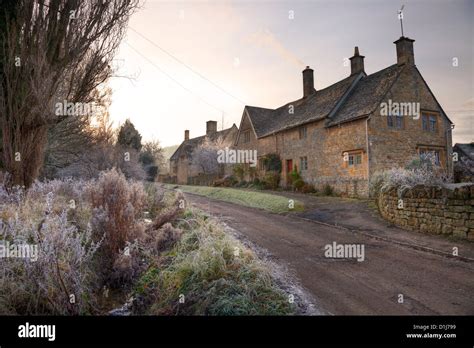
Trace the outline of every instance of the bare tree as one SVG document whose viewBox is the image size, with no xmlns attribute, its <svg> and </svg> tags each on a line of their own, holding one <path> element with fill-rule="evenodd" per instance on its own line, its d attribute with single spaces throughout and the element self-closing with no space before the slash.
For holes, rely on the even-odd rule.
<svg viewBox="0 0 474 348">
<path fill-rule="evenodd" d="M 207 135 L 204 140 L 200 145 L 196 147 L 192 153 L 192 165 L 198 167 L 205 174 L 219 174 L 220 169 L 221 165 L 218 161 L 218 151 L 224 149 L 224 140 L 220 137 L 215 140 L 211 140 Z"/>
<path fill-rule="evenodd" d="M 94 101 L 94 93 L 99 85 L 105 82 L 111 75 L 110 63 L 123 36 L 129 18 L 138 5 L 138 0 L 94 1 L 62 0 L 19 0 L 13 12 L 9 6 L 9 11 L 0 11 L 1 20 L 5 20 L 7 24 L 0 34 L 0 56 L 2 56 L 0 90 L 0 126 L 2 137 L 4 167 L 11 175 L 13 184 L 29 186 L 39 174 L 43 161 L 49 127 L 76 115 L 57 114 L 57 102 L 79 103 L 86 104 Z"/>
</svg>

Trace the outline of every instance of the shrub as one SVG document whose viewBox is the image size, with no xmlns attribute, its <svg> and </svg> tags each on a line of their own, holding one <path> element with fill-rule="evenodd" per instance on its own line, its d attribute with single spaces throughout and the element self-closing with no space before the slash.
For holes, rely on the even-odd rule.
<svg viewBox="0 0 474 348">
<path fill-rule="evenodd" d="M 376 195 L 381 191 L 397 186 L 399 195 L 406 188 L 410 188 L 416 185 L 438 186 L 450 180 L 450 178 L 444 175 L 442 168 L 436 165 L 434 156 L 431 154 L 424 154 L 419 158 L 415 158 L 410 161 L 406 168 L 394 168 L 384 171 L 375 173 L 370 184 L 370 191 L 371 195 Z"/>
<path fill-rule="evenodd" d="M 279 173 L 281 173 L 282 167 L 282 163 L 279 155 L 277 154 L 269 154 L 265 156 L 264 156 L 262 160 L 263 160 L 263 165 L 265 170 L 267 171 L 271 171 Z"/>
<path fill-rule="evenodd" d="M 164 209 L 165 205 L 164 199 L 165 193 L 164 189 L 155 184 L 148 184 L 146 187 L 147 200 L 147 204 L 146 208 L 148 213 L 148 217 L 153 218 L 158 215 L 160 211 Z"/>
<path fill-rule="evenodd" d="M 248 171 L 249 176 L 250 180 L 251 181 L 252 181 L 256 178 L 257 174 L 257 168 L 255 167 L 249 166 Z"/>
<path fill-rule="evenodd" d="M 332 186 L 328 184 L 325 184 L 323 187 L 322 191 L 323 195 L 328 196 L 332 196 L 334 194 L 334 190 Z"/>
<path fill-rule="evenodd" d="M 96 243 L 93 239 L 92 227 L 85 222 L 90 218 L 89 207 L 86 203 L 81 207 L 83 211 L 75 215 L 75 222 L 68 219 L 69 201 L 58 192 L 76 192 L 85 189 L 68 182 L 53 181 L 45 183 L 34 183 L 28 192 L 14 190 L 9 193 L 11 203 L 3 208 L 0 226 L 2 243 L 8 242 L 17 244 L 28 245 L 37 250 L 37 260 L 21 258 L 0 258 L 0 314 L 38 315 L 55 315 L 96 313 L 96 302 L 93 295 L 98 285 L 93 259 L 100 245 L 101 239 Z"/>
<path fill-rule="evenodd" d="M 264 177 L 262 181 L 263 181 L 263 186 L 265 189 L 269 189 L 274 190 L 278 188 L 280 180 L 280 174 L 277 172 L 271 171 L 273 172 L 267 172 Z"/>
<path fill-rule="evenodd" d="M 113 263 L 115 256 L 120 250 L 124 248 L 126 241 L 130 241 L 136 238 L 142 228 L 137 220 L 142 214 L 143 209 L 147 201 L 147 197 L 142 184 L 126 180 L 124 175 L 113 169 L 102 173 L 90 190 L 90 195 L 92 207 L 96 209 L 101 209 L 105 216 L 105 221 L 101 225 L 103 229 L 98 230 L 99 234 L 105 234 L 105 239 L 102 248 L 105 259 Z"/>
<path fill-rule="evenodd" d="M 245 173 L 245 169 L 243 165 L 241 164 L 237 164 L 233 166 L 233 172 L 236 178 L 240 181 L 242 181 L 244 177 Z"/>
<path fill-rule="evenodd" d="M 117 255 L 114 261 L 111 271 L 107 276 L 107 281 L 108 285 L 114 288 L 124 287 L 124 285 L 128 285 L 140 275 L 144 270 L 146 266 L 141 260 L 142 260 L 144 256 L 139 250 L 140 246 L 137 240 L 130 242 L 126 242 L 125 250 Z"/>
<path fill-rule="evenodd" d="M 158 231 L 155 237 L 156 245 L 156 249 L 159 251 L 168 250 L 176 244 L 180 240 L 182 232 L 180 229 L 174 227 L 169 223 L 164 224 Z"/>
<path fill-rule="evenodd" d="M 238 181 L 234 176 L 230 175 L 226 175 L 224 178 L 220 179 L 214 181 L 213 186 L 218 187 L 231 187 L 238 183 Z"/>
<path fill-rule="evenodd" d="M 293 187 L 296 191 L 300 191 L 303 187 L 305 184 L 305 182 L 300 178 L 296 179 L 293 183 Z"/>
<path fill-rule="evenodd" d="M 292 186 L 294 182 L 301 179 L 300 173 L 298 172 L 296 164 L 293 169 L 289 175 L 290 183 Z"/>
<path fill-rule="evenodd" d="M 303 193 L 316 193 L 316 190 L 313 184 L 310 184 L 306 183 L 302 186 L 301 191 Z"/>
</svg>

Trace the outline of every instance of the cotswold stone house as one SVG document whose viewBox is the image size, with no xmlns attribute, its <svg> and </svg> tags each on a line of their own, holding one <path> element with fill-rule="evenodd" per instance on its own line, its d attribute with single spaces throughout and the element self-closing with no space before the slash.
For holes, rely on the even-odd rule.
<svg viewBox="0 0 474 348">
<path fill-rule="evenodd" d="M 364 59 L 356 46 L 354 54 L 350 59 L 351 71 L 349 76 L 321 90 L 315 90 L 313 70 L 308 67 L 303 71 L 303 97 L 275 109 L 245 106 L 235 145 L 239 149 L 256 149 L 260 160 L 258 168 L 261 174 L 264 170 L 261 159 L 267 154 L 278 153 L 282 161 L 282 174 L 281 185 L 287 185 L 290 171 L 296 167 L 305 181 L 320 186 L 329 183 L 336 191 L 357 196 L 367 196 L 370 179 L 377 171 L 405 165 L 411 158 L 425 152 L 434 152 L 440 166 L 450 173 L 452 172 L 452 123 L 438 102 L 415 64 L 413 40 L 406 37 L 401 37 L 395 42 L 397 63 L 369 75 L 364 70 Z"/>
<path fill-rule="evenodd" d="M 206 138 L 212 141 L 221 140 L 220 144 L 225 147 L 226 146 L 232 147 L 238 132 L 238 128 L 234 123 L 232 127 L 217 132 L 217 121 L 206 121 L 206 135 L 201 136 L 194 138 L 189 138 L 189 130 L 185 130 L 184 140 L 170 158 L 170 175 L 173 179 L 173 181 L 179 184 L 186 184 L 197 183 L 192 180 L 204 174 L 201 168 L 192 162 L 193 151 L 203 144 Z"/>
</svg>

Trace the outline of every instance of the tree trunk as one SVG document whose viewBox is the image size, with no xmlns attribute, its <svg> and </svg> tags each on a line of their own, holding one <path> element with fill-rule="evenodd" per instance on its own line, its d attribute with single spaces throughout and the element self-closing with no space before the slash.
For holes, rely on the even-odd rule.
<svg viewBox="0 0 474 348">
<path fill-rule="evenodd" d="M 42 166 L 44 158 L 44 152 L 47 140 L 47 133 L 48 127 L 46 125 L 28 129 L 23 128 L 15 129 L 9 129 L 4 126 L 2 130 L 3 142 L 3 153 L 5 170 L 11 175 L 11 180 L 10 184 L 13 186 L 18 185 L 29 188 L 36 178 L 37 178 Z"/>
</svg>

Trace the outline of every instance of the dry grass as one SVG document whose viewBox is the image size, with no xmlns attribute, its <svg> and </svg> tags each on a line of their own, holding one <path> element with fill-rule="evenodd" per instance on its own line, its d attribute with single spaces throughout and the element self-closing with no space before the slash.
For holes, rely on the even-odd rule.
<svg viewBox="0 0 474 348">
<path fill-rule="evenodd" d="M 186 219 L 178 225 L 184 230 L 181 239 L 176 246 L 163 255 L 163 263 L 149 268 L 140 280 L 136 288 L 135 296 L 140 300 L 136 310 L 140 314 L 145 308 L 147 314 L 160 315 L 286 315 L 295 313 L 295 307 L 289 303 L 287 294 L 278 288 L 267 265 L 258 259 L 254 253 L 237 240 L 224 232 L 222 226 L 198 211 L 188 210 Z"/>
</svg>

